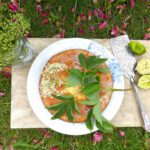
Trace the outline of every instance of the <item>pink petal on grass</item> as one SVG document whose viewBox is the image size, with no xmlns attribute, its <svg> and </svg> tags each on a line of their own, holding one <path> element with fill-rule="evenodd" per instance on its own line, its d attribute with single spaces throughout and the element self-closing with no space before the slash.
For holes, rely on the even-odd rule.
<svg viewBox="0 0 150 150">
<path fill-rule="evenodd" d="M 12 11 L 13 12 L 17 12 L 18 10 L 18 6 L 14 3 L 11 2 L 7 4 L 8 9 Z"/>
<path fill-rule="evenodd" d="M 54 146 L 49 150 L 60 150 L 55 146 Z"/>
<path fill-rule="evenodd" d="M 91 20 L 92 16 L 92 11 L 90 9 L 88 12 L 88 20 Z"/>
<path fill-rule="evenodd" d="M 42 11 L 41 16 L 41 17 L 45 17 L 48 16 L 48 12 L 46 12 Z"/>
<path fill-rule="evenodd" d="M 4 92 L 0 92 L 0 97 L 6 96 L 5 95 L 5 93 Z"/>
<path fill-rule="evenodd" d="M 60 34 L 61 34 L 61 38 L 64 38 L 65 34 L 65 30 L 63 29 Z"/>
<path fill-rule="evenodd" d="M 103 136 L 101 132 L 96 132 L 93 134 L 93 138 L 92 139 L 94 144 L 101 142 L 103 138 Z"/>
<path fill-rule="evenodd" d="M 4 67 L 2 71 L 1 70 L 2 75 L 6 78 L 11 78 L 11 70 L 12 72 L 11 67 Z"/>
<path fill-rule="evenodd" d="M 80 16 L 81 20 L 86 21 L 87 18 L 85 14 L 83 13 L 81 13 Z"/>
<path fill-rule="evenodd" d="M 100 23 L 98 27 L 100 28 L 98 29 L 102 29 L 106 27 L 107 25 L 107 21 L 102 22 L 101 25 Z"/>
<path fill-rule="evenodd" d="M 144 36 L 144 40 L 150 39 L 150 33 L 145 33 Z"/>
<path fill-rule="evenodd" d="M 134 8 L 135 6 L 135 0 L 130 0 L 130 4 L 131 8 Z"/>
<path fill-rule="evenodd" d="M 42 21 L 41 21 L 40 25 L 43 25 L 49 23 L 49 19 L 47 18 L 45 19 Z"/>
<path fill-rule="evenodd" d="M 40 142 L 36 139 L 38 138 L 34 138 L 33 140 L 33 144 L 38 144 Z"/>
<path fill-rule="evenodd" d="M 74 13 L 76 12 L 76 8 L 74 6 L 72 9 L 71 7 L 71 12 Z"/>
<path fill-rule="evenodd" d="M 36 12 L 41 13 L 42 12 L 42 8 L 41 5 L 37 4 L 36 7 Z"/>
<path fill-rule="evenodd" d="M 120 27 L 116 26 L 112 28 L 111 31 L 111 35 L 116 36 L 118 36 L 119 32 L 119 28 Z"/>
<path fill-rule="evenodd" d="M 79 28 L 78 31 L 78 33 L 83 34 L 85 33 L 85 30 L 83 28 Z"/>
<path fill-rule="evenodd" d="M 2 150 L 2 145 L 0 143 L 0 150 Z"/>
<path fill-rule="evenodd" d="M 93 32 L 95 31 L 95 26 L 90 26 L 90 31 Z"/>
<path fill-rule="evenodd" d="M 119 132 L 119 136 L 121 137 L 125 137 L 125 131 L 121 130 Z"/>
</svg>

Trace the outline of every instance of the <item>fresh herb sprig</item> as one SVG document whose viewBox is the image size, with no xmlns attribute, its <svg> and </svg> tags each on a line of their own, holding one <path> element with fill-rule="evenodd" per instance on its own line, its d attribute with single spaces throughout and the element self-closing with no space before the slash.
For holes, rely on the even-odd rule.
<svg viewBox="0 0 150 150">
<path fill-rule="evenodd" d="M 88 129 L 92 130 L 93 128 L 94 122 L 99 130 L 105 132 L 112 132 L 114 127 L 111 123 L 102 116 L 100 108 L 100 94 L 99 94 L 102 89 L 100 87 L 100 76 L 97 74 L 101 72 L 104 73 L 108 73 L 108 70 L 102 66 L 106 61 L 108 60 L 104 58 L 100 58 L 96 56 L 91 56 L 87 57 L 86 58 L 84 54 L 79 54 L 78 58 L 80 63 L 83 68 L 83 71 L 82 71 L 78 69 L 68 69 L 69 75 L 67 79 L 66 87 L 73 87 L 77 86 L 80 87 L 81 92 L 85 94 L 88 100 L 79 102 L 84 105 L 90 105 L 94 107 L 89 110 L 89 111 L 87 115 L 86 125 Z M 64 101 L 63 102 L 53 106 L 49 106 L 46 108 L 50 109 L 57 110 L 56 114 L 51 118 L 53 119 L 60 118 L 63 114 L 66 112 L 67 115 L 69 120 L 73 122 L 74 118 L 73 113 L 73 111 L 80 112 L 76 110 L 79 110 L 73 96 L 53 96 L 56 98 L 62 101 Z M 74 103 L 74 107 L 72 104 L 70 103 Z"/>
<path fill-rule="evenodd" d="M 59 96 L 53 95 L 53 97 L 61 101 L 61 102 L 55 105 L 45 107 L 50 110 L 55 110 L 57 111 L 53 117 L 50 119 L 55 119 L 59 118 L 66 112 L 68 119 L 72 122 L 74 122 L 74 118 L 73 111 L 79 113 L 80 115 L 80 112 L 77 104 L 76 101 L 75 101 L 73 96 Z"/>
</svg>

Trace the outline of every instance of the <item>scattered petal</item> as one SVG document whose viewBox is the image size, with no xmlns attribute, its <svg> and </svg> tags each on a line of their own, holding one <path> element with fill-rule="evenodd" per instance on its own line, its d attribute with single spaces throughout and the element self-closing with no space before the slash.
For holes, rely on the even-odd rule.
<svg viewBox="0 0 150 150">
<path fill-rule="evenodd" d="M 90 26 L 90 31 L 93 32 L 95 31 L 95 26 Z"/>
<path fill-rule="evenodd" d="M 60 150 L 55 146 L 54 146 L 50 149 L 53 150 Z"/>
<path fill-rule="evenodd" d="M 124 30 L 121 30 L 121 32 L 124 36 L 125 35 L 128 33 Z"/>
<path fill-rule="evenodd" d="M 41 16 L 41 17 L 45 17 L 48 16 L 48 12 L 46 12 L 42 11 Z"/>
<path fill-rule="evenodd" d="M 0 97 L 6 96 L 5 95 L 5 93 L 4 92 L 0 92 Z"/>
<path fill-rule="evenodd" d="M 150 33 L 145 33 L 144 36 L 144 40 L 150 39 Z"/>
<path fill-rule="evenodd" d="M 94 144 L 95 144 L 102 141 L 103 137 L 102 133 L 100 132 L 95 132 L 93 135 L 93 139 L 92 139 Z"/>
<path fill-rule="evenodd" d="M 5 78 L 11 78 L 11 70 L 12 72 L 11 67 L 7 67 L 9 66 L 6 67 L 5 66 L 1 72 Z"/>
<path fill-rule="evenodd" d="M 72 13 L 75 13 L 76 12 L 76 8 L 73 7 L 71 10 Z"/>
<path fill-rule="evenodd" d="M 88 12 L 88 20 L 90 21 L 92 17 L 92 11 L 90 9 Z"/>
<path fill-rule="evenodd" d="M 43 25 L 49 23 L 49 19 L 47 18 L 45 19 L 39 24 Z"/>
<path fill-rule="evenodd" d="M 61 38 L 64 38 L 65 34 L 65 32 L 64 28 L 61 32 Z"/>
<path fill-rule="evenodd" d="M 65 21 L 67 17 L 67 15 L 64 15 L 62 19 L 62 21 Z"/>
<path fill-rule="evenodd" d="M 11 2 L 7 4 L 8 9 L 12 11 L 13 12 L 17 12 L 18 10 L 18 5 L 17 5 L 14 3 Z"/>
<path fill-rule="evenodd" d="M 100 28 L 98 29 L 102 29 L 106 27 L 107 25 L 107 21 L 102 22 L 101 25 L 100 23 L 98 27 Z"/>
<path fill-rule="evenodd" d="M 54 38 L 61 38 L 61 34 L 57 34 L 52 37 Z"/>
<path fill-rule="evenodd" d="M 150 32 L 150 28 L 148 28 L 147 31 Z"/>
<path fill-rule="evenodd" d="M 45 128 L 43 129 L 42 130 L 42 135 L 47 138 L 50 138 L 51 136 L 51 135 Z"/>
<path fill-rule="evenodd" d="M 98 4 L 98 0 L 92 0 L 93 4 L 96 5 Z"/>
<path fill-rule="evenodd" d="M 36 6 L 36 10 L 39 14 L 40 13 L 42 12 L 42 8 L 41 5 L 37 4 Z"/>
<path fill-rule="evenodd" d="M 86 21 L 87 18 L 85 14 L 83 13 L 81 13 L 80 16 L 81 20 Z"/>
<path fill-rule="evenodd" d="M 111 31 L 111 35 L 116 36 L 118 36 L 119 32 L 119 28 L 120 27 L 116 26 L 112 28 Z"/>
<path fill-rule="evenodd" d="M 2 145 L 0 143 L 0 150 L 2 150 Z"/>
<path fill-rule="evenodd" d="M 130 0 L 130 4 L 131 8 L 134 8 L 135 6 L 135 0 Z"/>
<path fill-rule="evenodd" d="M 119 136 L 121 137 L 125 137 L 125 131 L 121 130 L 119 132 Z"/>
<path fill-rule="evenodd" d="M 93 14 L 95 14 L 93 15 L 97 17 L 98 15 L 98 13 L 96 9 L 94 9 Z"/>
<path fill-rule="evenodd" d="M 83 28 L 79 28 L 78 31 L 78 33 L 83 34 L 85 33 L 85 30 Z"/>
<path fill-rule="evenodd" d="M 121 4 L 117 6 L 117 9 L 119 9 L 119 14 L 121 14 L 126 7 L 126 4 Z"/>
<path fill-rule="evenodd" d="M 36 139 L 38 138 L 34 138 L 33 140 L 33 144 L 38 144 L 40 142 Z"/>
</svg>

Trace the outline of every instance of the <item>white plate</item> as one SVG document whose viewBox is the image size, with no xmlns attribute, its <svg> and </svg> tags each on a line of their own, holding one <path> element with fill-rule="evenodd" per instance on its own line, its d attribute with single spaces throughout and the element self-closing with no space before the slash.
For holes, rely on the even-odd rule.
<svg viewBox="0 0 150 150">
<path fill-rule="evenodd" d="M 124 87 L 124 79 L 119 67 L 119 65 L 116 59 L 109 52 L 106 48 L 99 44 L 91 40 L 78 38 L 72 38 L 68 39 L 64 39 L 54 43 L 50 45 L 42 51 L 33 63 L 29 72 L 27 82 L 27 93 L 29 102 L 34 112 L 41 122 L 47 126 L 49 128 L 60 133 L 70 135 L 82 135 L 87 134 L 93 132 L 97 130 L 96 125 L 92 131 L 88 130 L 85 124 L 86 123 L 70 123 L 63 121 L 59 119 L 53 120 L 50 119 L 52 115 L 49 112 L 44 106 L 40 97 L 39 90 L 39 82 L 42 70 L 49 59 L 56 54 L 66 50 L 73 49 L 84 49 L 89 51 L 95 54 L 96 55 L 106 58 L 108 58 L 107 64 L 111 72 L 113 79 L 113 88 L 123 89 Z M 110 120 L 115 116 L 121 105 L 123 100 L 124 92 L 114 92 L 112 95 L 111 99 L 107 107 L 103 112 L 102 115 L 109 120 Z"/>
</svg>

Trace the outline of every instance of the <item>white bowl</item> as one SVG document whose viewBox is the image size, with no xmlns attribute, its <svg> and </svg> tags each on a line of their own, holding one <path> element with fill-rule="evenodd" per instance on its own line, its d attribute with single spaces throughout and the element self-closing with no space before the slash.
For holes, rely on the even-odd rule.
<svg viewBox="0 0 150 150">
<path fill-rule="evenodd" d="M 60 133 L 70 135 L 84 135 L 93 132 L 97 130 L 97 128 L 94 124 L 94 128 L 91 132 L 86 126 L 85 123 L 71 123 L 63 121 L 59 119 L 53 120 L 51 120 L 52 115 L 49 112 L 45 107 L 41 99 L 39 92 L 39 82 L 42 71 L 45 65 L 50 58 L 56 54 L 66 50 L 73 49 L 82 49 L 87 50 L 93 53 L 98 56 L 105 57 L 103 58 L 108 58 L 107 64 L 111 72 L 113 80 L 113 88 L 123 89 L 124 87 L 124 79 L 119 67 L 119 65 L 117 61 L 113 56 L 106 48 L 99 44 L 91 40 L 78 38 L 70 38 L 68 39 L 64 39 L 54 43 L 50 45 L 41 52 L 35 60 L 32 65 L 28 75 L 27 84 L 27 93 L 29 102 L 34 112 L 41 122 L 44 124 L 49 128 Z M 101 113 L 106 119 L 110 120 L 115 116 L 121 105 L 123 100 L 124 94 L 124 92 L 113 92 L 109 103 L 105 110 Z"/>
</svg>

